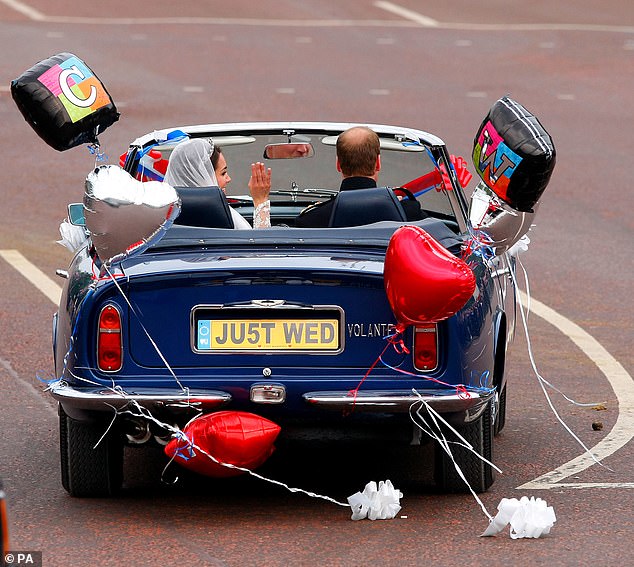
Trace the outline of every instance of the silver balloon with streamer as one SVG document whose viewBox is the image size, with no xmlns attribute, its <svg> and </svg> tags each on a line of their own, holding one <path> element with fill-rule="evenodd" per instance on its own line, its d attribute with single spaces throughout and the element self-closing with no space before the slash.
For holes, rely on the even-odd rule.
<svg viewBox="0 0 634 567">
<path fill-rule="evenodd" d="M 522 212 L 514 209 L 498 197 L 482 180 L 476 187 L 471 197 L 469 216 L 473 227 L 482 232 L 488 237 L 486 243 L 495 249 L 495 253 L 499 255 L 508 250 L 528 232 L 533 222 L 539 203 L 534 204 L 532 212 Z"/>
<path fill-rule="evenodd" d="M 92 242 L 100 259 L 107 265 L 119 262 L 126 258 L 139 253 L 160 240 L 180 212 L 181 204 L 176 190 L 166 183 L 154 181 L 146 182 L 138 181 L 120 167 L 112 165 L 103 165 L 92 171 L 86 178 L 84 200 L 86 226 L 91 235 Z"/>
</svg>

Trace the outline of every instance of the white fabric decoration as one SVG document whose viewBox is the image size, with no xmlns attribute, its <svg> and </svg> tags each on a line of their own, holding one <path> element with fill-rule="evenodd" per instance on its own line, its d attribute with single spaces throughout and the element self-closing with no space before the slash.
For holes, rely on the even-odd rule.
<svg viewBox="0 0 634 567">
<path fill-rule="evenodd" d="M 390 480 L 380 481 L 378 487 L 376 482 L 372 481 L 367 484 L 362 492 L 358 492 L 347 498 L 352 510 L 351 520 L 359 520 L 367 518 L 371 520 L 382 519 L 391 519 L 395 517 L 401 509 L 400 503 L 400 499 L 403 495 L 400 491 L 394 488 Z"/>
<path fill-rule="evenodd" d="M 503 498 L 498 505 L 498 513 L 481 536 L 492 536 L 502 531 L 510 522 L 510 535 L 512 539 L 529 538 L 538 538 L 549 533 L 556 519 L 553 507 L 540 498 L 531 497 L 530 499 L 525 496 L 519 500 Z"/>
<path fill-rule="evenodd" d="M 511 256 L 517 256 L 521 253 L 523 253 L 527 251 L 530 243 L 530 239 L 526 234 L 508 249 L 508 254 Z"/>
<path fill-rule="evenodd" d="M 56 242 L 64 246 L 73 253 L 74 253 L 85 244 L 88 238 L 86 231 L 82 226 L 73 225 L 67 221 L 63 221 L 59 227 L 59 231 L 62 238 Z"/>
</svg>

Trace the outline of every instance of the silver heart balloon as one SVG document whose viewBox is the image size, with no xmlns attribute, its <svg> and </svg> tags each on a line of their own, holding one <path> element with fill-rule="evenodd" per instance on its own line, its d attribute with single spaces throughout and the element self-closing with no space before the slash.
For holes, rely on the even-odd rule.
<svg viewBox="0 0 634 567">
<path fill-rule="evenodd" d="M 470 205 L 470 219 L 474 228 L 485 233 L 488 238 L 487 243 L 495 249 L 495 253 L 499 255 L 506 251 L 522 238 L 529 230 L 534 220 L 535 214 L 539 205 L 539 201 L 534 205 L 532 212 L 525 212 L 517 211 L 500 199 L 484 182 L 480 182 L 472 195 Z"/>
<path fill-rule="evenodd" d="M 104 165 L 95 169 L 87 176 L 85 184 L 84 204 L 86 225 L 99 258 L 108 265 L 117 262 L 142 251 L 160 239 L 171 225 L 180 212 L 180 200 L 175 189 L 168 184 L 156 181 L 140 182 L 118 166 Z"/>
</svg>

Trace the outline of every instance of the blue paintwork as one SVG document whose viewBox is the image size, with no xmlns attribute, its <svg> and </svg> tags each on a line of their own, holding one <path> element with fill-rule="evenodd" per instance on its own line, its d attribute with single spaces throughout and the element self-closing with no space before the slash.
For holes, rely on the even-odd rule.
<svg viewBox="0 0 634 567">
<path fill-rule="evenodd" d="M 66 309 L 61 311 L 57 325 L 57 375 L 76 387 L 83 387 L 76 377 L 110 386 L 113 379 L 127 391 L 142 387 L 176 387 L 174 380 L 145 334 L 149 333 L 184 386 L 225 391 L 233 394 L 232 408 L 255 411 L 247 395 L 252 384 L 262 382 L 286 385 L 288 401 L 275 412 L 299 414 L 309 409 L 301 397 L 306 392 L 354 389 L 385 346 L 385 338 L 376 332 L 396 323 L 384 291 L 382 273 L 383 250 L 346 247 L 342 250 L 316 251 L 281 250 L 266 256 L 255 251 L 221 254 L 208 250 L 152 254 L 150 250 L 138 258 L 125 261 L 122 266 L 127 278 L 116 279 L 136 311 L 132 313 L 118 289 L 110 281 L 91 282 L 93 263 L 84 250 L 74 261 L 62 302 Z M 202 354 L 193 352 L 190 346 L 190 311 L 196 305 L 283 298 L 287 301 L 320 305 L 338 305 L 345 310 L 345 350 L 337 355 L 296 354 Z M 497 318 L 504 310 L 491 270 L 477 258 L 471 258 L 477 279 L 477 291 L 460 312 L 439 326 L 440 365 L 436 370 L 413 377 L 401 374 L 379 364 L 363 384 L 373 390 L 430 390 L 446 388 L 428 378 L 449 384 L 493 388 L 493 363 L 495 351 Z M 120 372 L 109 374 L 95 370 L 96 317 L 105 303 L 113 303 L 123 315 L 124 364 Z M 389 349 L 385 356 L 386 363 L 414 373 L 410 356 Z M 71 333 L 74 337 L 71 356 L 66 357 Z M 411 344 L 411 329 L 404 334 L 405 344 Z M 272 369 L 271 377 L 263 378 L 263 368 Z M 64 359 L 69 361 L 69 367 L 63 368 Z"/>
</svg>

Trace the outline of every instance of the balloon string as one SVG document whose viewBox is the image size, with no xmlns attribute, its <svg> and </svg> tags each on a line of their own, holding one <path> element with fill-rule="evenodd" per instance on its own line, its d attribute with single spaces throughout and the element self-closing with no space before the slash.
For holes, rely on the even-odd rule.
<svg viewBox="0 0 634 567">
<path fill-rule="evenodd" d="M 397 366 L 390 365 L 390 364 L 383 360 L 382 355 L 380 355 L 380 362 L 386 367 L 396 372 L 419 379 L 435 383 L 446 387 L 455 388 L 457 395 L 462 399 L 469 399 L 470 397 L 469 391 L 485 392 L 489 392 L 493 389 L 482 386 L 476 388 L 472 386 L 468 386 L 464 384 L 455 385 L 438 379 L 431 376 L 422 376 L 419 374 L 402 369 Z M 489 371 L 485 371 L 482 375 L 483 377 L 489 374 Z M 408 349 L 406 353 L 410 353 Z M 479 382 L 482 383 L 482 378 Z"/>
<path fill-rule="evenodd" d="M 463 250 L 461 259 L 464 261 L 471 255 L 480 256 L 486 265 L 495 255 L 491 238 L 484 232 L 480 230 L 475 230 L 472 226 L 468 226 L 469 238 L 466 242 L 465 247 Z M 473 261 L 468 266 L 473 269 Z"/>
<path fill-rule="evenodd" d="M 167 369 L 175 381 L 184 393 L 189 397 L 189 388 L 184 386 L 178 378 L 170 365 L 144 325 L 143 324 L 136 310 L 131 303 L 116 279 L 112 274 L 105 263 L 102 268 L 110 275 L 112 281 L 133 314 L 136 318 L 138 323 L 156 352 Z"/>
<path fill-rule="evenodd" d="M 349 410 L 344 411 L 344 415 L 348 415 L 354 411 L 356 400 L 359 390 L 372 371 L 380 361 L 382 357 L 391 344 L 392 343 L 388 342 L 383 349 L 381 353 L 368 369 L 363 377 L 356 387 L 347 393 L 353 397 L 352 405 Z"/>
<path fill-rule="evenodd" d="M 107 281 L 113 278 L 126 278 L 125 274 L 122 272 L 114 273 L 110 273 L 106 276 L 101 276 L 101 271 L 97 269 L 97 266 L 95 261 L 95 257 L 93 254 L 92 261 L 92 268 L 91 266 L 92 275 L 91 277 L 92 281 Z"/>
<path fill-rule="evenodd" d="M 455 388 L 457 396 L 461 399 L 470 399 L 470 391 L 481 391 L 490 392 L 492 389 L 484 387 L 476 388 L 462 384 L 457 385 L 442 381 L 430 376 L 423 376 L 400 368 L 389 364 L 383 358 L 388 348 L 392 346 L 398 354 L 409 354 L 410 350 L 405 344 L 402 337 L 402 330 L 383 338 L 388 342 L 387 343 L 377 358 L 368 369 L 363 377 L 354 389 L 349 390 L 348 394 L 353 397 L 352 407 L 343 411 L 345 417 L 354 411 L 358 394 L 361 387 L 379 362 L 385 367 L 396 372 L 419 379 L 435 383 L 446 387 Z M 482 376 L 488 375 L 488 370 Z M 480 383 L 483 383 L 481 378 Z"/>
<path fill-rule="evenodd" d="M 246 473 L 260 480 L 279 486 L 283 487 L 293 493 L 302 493 L 312 497 L 322 499 L 343 507 L 350 507 L 350 504 L 338 501 L 333 498 L 299 488 L 293 487 L 280 481 L 269 478 L 259 474 L 247 468 L 220 461 L 207 451 L 195 443 L 192 435 L 191 440 L 185 432 L 171 425 L 162 422 L 154 417 L 134 400 L 130 399 L 130 406 L 134 407 L 138 410 L 138 414 L 131 409 L 116 410 L 116 414 L 126 414 L 150 420 L 166 430 L 171 432 L 173 437 L 184 443 L 184 445 L 178 445 L 177 452 L 170 460 L 164 469 L 163 474 L 169 465 L 179 456 L 185 461 L 195 457 L 195 450 L 208 458 L 213 462 L 221 466 Z M 124 397 L 127 395 L 123 392 L 119 391 Z"/>
<path fill-rule="evenodd" d="M 97 143 L 93 143 L 88 145 L 88 150 L 90 154 L 95 156 L 95 169 L 99 162 L 103 162 L 108 160 L 110 158 L 102 151 L 100 151 L 100 145 Z"/>
<path fill-rule="evenodd" d="M 555 417 L 564 428 L 592 459 L 597 464 L 613 472 L 611 468 L 601 462 L 563 420 L 557 411 L 545 386 L 547 386 L 559 393 L 567 400 L 575 405 L 584 406 L 595 406 L 596 404 L 581 404 L 573 400 L 566 396 L 543 377 L 538 371 L 533 352 L 529 332 L 527 319 L 528 315 L 525 310 L 520 299 L 519 288 L 514 270 L 509 264 L 509 271 L 515 288 L 517 299 L 527 343 L 527 348 L 532 369 L 536 377 L 548 404 Z M 528 275 L 522 264 L 518 257 L 517 261 L 523 269 L 528 293 Z"/>
<path fill-rule="evenodd" d="M 328 496 L 321 495 L 316 493 L 299 488 L 292 487 L 280 481 L 265 477 L 249 469 L 228 463 L 220 461 L 211 454 L 194 443 L 193 439 L 189 440 L 184 432 L 180 431 L 179 434 L 179 439 L 185 439 L 190 446 L 190 451 L 197 450 L 218 465 L 243 472 L 247 473 L 252 476 L 259 479 L 272 484 L 283 487 L 293 493 L 302 493 L 312 497 L 322 499 L 343 507 L 350 507 L 350 504 L 338 501 Z"/>
<path fill-rule="evenodd" d="M 461 469 L 457 463 L 452 453 L 450 446 L 452 444 L 462 447 L 470 451 L 482 461 L 493 468 L 500 473 L 503 473 L 496 465 L 478 453 L 468 441 L 454 428 L 446 421 L 431 407 L 414 388 L 413 393 L 417 395 L 420 399 L 411 405 L 409 413 L 412 421 L 420 430 L 432 439 L 436 441 L 452 462 L 457 473 L 467 487 L 485 515 L 491 522 L 493 518 L 481 500 L 470 485 Z M 440 423 L 454 433 L 459 441 L 448 441 L 442 430 Z M 427 415 L 432 423 L 428 423 L 421 411 L 424 407 L 427 411 Z M 414 406 L 418 406 L 415 411 Z"/>
</svg>

